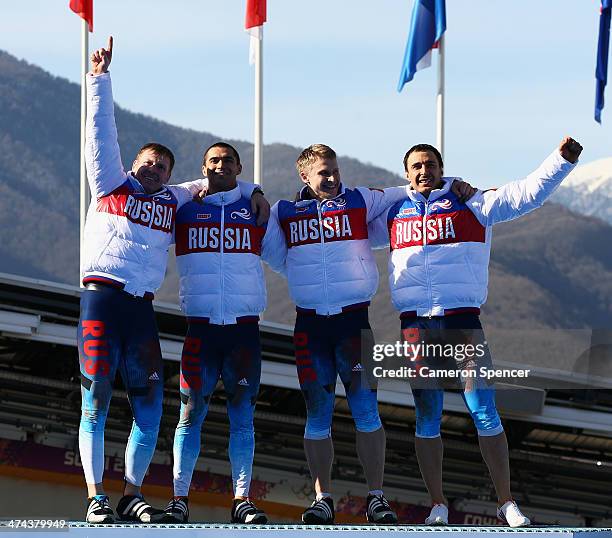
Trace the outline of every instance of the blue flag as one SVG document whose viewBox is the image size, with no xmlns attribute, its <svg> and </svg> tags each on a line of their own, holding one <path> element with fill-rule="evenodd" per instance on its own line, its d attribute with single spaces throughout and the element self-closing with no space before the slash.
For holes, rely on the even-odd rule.
<svg viewBox="0 0 612 538">
<path fill-rule="evenodd" d="M 596 91 L 595 110 L 594 117 L 597 122 L 601 124 L 601 112 L 604 107 L 604 92 L 607 81 L 608 58 L 610 35 L 610 26 L 612 7 L 612 0 L 602 0 L 600 20 L 598 45 L 597 54 L 596 79 Z"/>
<path fill-rule="evenodd" d="M 412 15 L 411 26 L 402 66 L 398 88 L 399 93 L 405 84 L 413 79 L 415 73 L 419 70 L 430 66 L 431 50 L 435 43 L 440 39 L 446 28 L 445 0 L 415 0 Z"/>
</svg>

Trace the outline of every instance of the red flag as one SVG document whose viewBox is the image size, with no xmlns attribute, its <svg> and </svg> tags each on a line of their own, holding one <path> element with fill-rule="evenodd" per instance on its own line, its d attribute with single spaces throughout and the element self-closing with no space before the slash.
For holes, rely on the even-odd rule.
<svg viewBox="0 0 612 538">
<path fill-rule="evenodd" d="M 266 23 L 266 0 L 247 0 L 247 4 L 245 25 L 245 29 L 249 29 L 255 27 L 262 26 L 265 21 Z"/>
<path fill-rule="evenodd" d="M 70 0 L 69 5 L 70 9 L 77 14 L 86 21 L 87 21 L 90 33 L 93 32 L 93 0 Z"/>
</svg>

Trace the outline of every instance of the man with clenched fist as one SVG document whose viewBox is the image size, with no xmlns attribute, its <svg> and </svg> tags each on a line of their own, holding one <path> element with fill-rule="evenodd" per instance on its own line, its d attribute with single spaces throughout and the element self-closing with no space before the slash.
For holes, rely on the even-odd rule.
<svg viewBox="0 0 612 538">
<path fill-rule="evenodd" d="M 479 319 L 480 307 L 486 300 L 492 225 L 517 218 L 542 205 L 574 167 L 582 150 L 581 144 L 567 136 L 538 169 L 522 180 L 509 183 L 497 189 L 478 192 L 465 203 L 450 190 L 451 183 L 443 176 L 442 157 L 437 149 L 427 144 L 414 145 L 403 158 L 406 177 L 411 187 L 406 198 L 394 204 L 369 226 L 371 242 L 377 246 L 390 245 L 389 281 L 394 305 L 401 313 L 401 331 L 403 343 L 412 344 L 414 351 L 410 380 L 415 403 L 416 421 L 415 447 L 420 470 L 432 501 L 431 513 L 424 522 L 429 525 L 444 525 L 448 523 L 448 504 L 442 489 L 442 467 L 443 447 L 440 435 L 444 385 L 439 379 L 455 379 L 452 387 L 462 390 L 463 399 L 475 423 L 482 455 L 488 467 L 498 498 L 498 517 L 512 527 L 528 526 L 531 522 L 521 512 L 511 496 L 508 447 L 505 433 L 495 406 L 495 393 L 488 376 L 483 375 L 491 365 L 490 355 Z M 421 351 L 449 345 L 453 355 L 436 356 Z M 471 356 L 464 352 L 470 345 Z"/>
</svg>

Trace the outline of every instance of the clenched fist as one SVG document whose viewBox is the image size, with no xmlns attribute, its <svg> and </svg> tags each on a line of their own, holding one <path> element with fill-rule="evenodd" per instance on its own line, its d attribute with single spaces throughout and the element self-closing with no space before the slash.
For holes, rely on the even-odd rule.
<svg viewBox="0 0 612 538">
<path fill-rule="evenodd" d="M 563 158 L 571 163 L 575 163 L 582 151 L 583 147 L 576 141 L 572 137 L 566 136 L 562 141 L 559 147 L 559 150 Z"/>
</svg>

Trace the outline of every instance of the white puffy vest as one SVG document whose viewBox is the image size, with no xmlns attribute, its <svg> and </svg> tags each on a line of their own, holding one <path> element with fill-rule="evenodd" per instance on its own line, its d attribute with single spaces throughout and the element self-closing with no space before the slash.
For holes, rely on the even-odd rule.
<svg viewBox="0 0 612 538">
<path fill-rule="evenodd" d="M 326 315 L 340 313 L 343 307 L 371 300 L 378 286 L 379 275 L 368 239 L 368 206 L 360 190 L 344 189 L 336 198 L 319 202 L 313 199 L 294 202 L 281 200 L 277 207 L 279 223 L 283 231 L 287 248 L 286 269 L 290 294 L 295 303 L 302 308 L 315 309 L 318 314 Z"/>
<path fill-rule="evenodd" d="M 258 315 L 266 308 L 266 290 L 261 258 L 265 226 L 256 226 L 256 216 L 251 213 L 250 199 L 241 196 L 239 186 L 232 190 L 207 196 L 204 204 L 189 202 L 178 211 L 176 226 L 176 251 L 180 280 L 180 300 L 182 309 L 188 318 L 208 318 L 210 323 L 222 325 L 236 323 L 238 318 Z"/>
</svg>

